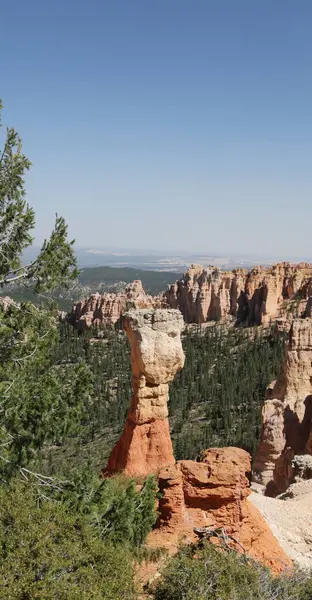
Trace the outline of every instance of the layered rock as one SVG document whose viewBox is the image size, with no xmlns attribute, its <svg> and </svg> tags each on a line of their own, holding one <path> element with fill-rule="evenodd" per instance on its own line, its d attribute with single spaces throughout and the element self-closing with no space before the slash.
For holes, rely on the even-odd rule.
<svg viewBox="0 0 312 600">
<path fill-rule="evenodd" d="M 290 313 L 299 316 L 304 314 L 307 306 L 308 300 L 312 293 L 312 265 L 305 263 L 294 265 L 287 263 L 279 263 L 269 268 L 257 267 L 248 272 L 243 269 L 236 269 L 232 271 L 222 271 L 216 267 L 203 267 L 199 265 L 191 265 L 181 279 L 168 288 L 166 295 L 166 301 L 170 307 L 180 309 L 187 323 L 202 323 L 212 320 L 218 321 L 233 317 L 238 323 L 246 322 L 250 325 L 257 324 L 266 324 L 271 320 Z"/>
<path fill-rule="evenodd" d="M 235 272 L 227 271 L 222 271 L 216 267 L 208 267 L 204 268 L 200 265 L 191 265 L 181 279 L 168 288 L 166 295 L 167 301 L 170 307 L 176 308 L 180 309 L 186 322 L 189 323 L 202 323 L 210 320 L 214 320 L 218 321 L 225 318 L 230 315 L 235 315 L 241 292 L 241 286 L 244 282 L 244 270 L 238 271 L 236 277 Z"/>
<path fill-rule="evenodd" d="M 77 302 L 73 307 L 71 313 L 68 314 L 67 319 L 70 323 L 80 331 L 82 331 L 92 326 L 99 327 L 109 327 L 118 322 L 126 310 L 130 308 L 150 308 L 154 306 L 154 301 L 152 297 L 146 294 L 140 280 L 136 280 L 127 285 L 124 293 L 116 293 L 92 294 L 88 299 Z"/>
<path fill-rule="evenodd" d="M 283 366 L 283 370 L 279 378 L 268 387 L 262 414 L 262 428 L 259 446 L 254 464 L 254 479 L 266 487 L 267 494 L 274 495 L 285 491 L 293 476 L 292 465 L 292 460 L 295 454 L 311 453 L 312 413 L 312 318 L 294 319 L 290 331 L 289 344 Z"/>
<path fill-rule="evenodd" d="M 283 570 L 292 563 L 281 548 L 258 510 L 249 502 L 251 467 L 249 454 L 240 448 L 213 448 L 202 453 L 200 462 L 188 460 L 180 461 L 174 466 L 167 467 L 161 470 L 159 476 L 159 485 L 162 495 L 159 505 L 160 517 L 160 529 L 153 532 L 148 540 L 151 546 L 155 541 L 162 544 L 168 533 L 194 539 L 193 527 L 225 528 L 228 533 L 236 537 L 249 555 L 260 560 L 277 572 Z"/>
<path fill-rule="evenodd" d="M 164 466 L 175 464 L 169 430 L 167 401 L 168 403 L 169 383 L 174 377 L 177 371 L 184 366 L 184 355 L 182 347 L 180 334 L 184 327 L 184 323 L 181 313 L 176 310 L 150 309 L 142 310 L 131 310 L 124 315 L 123 326 L 129 340 L 131 348 L 131 363 L 133 376 L 132 380 L 133 392 L 131 403 L 126 422 L 122 435 L 112 452 L 105 471 L 107 474 L 122 471 L 127 474 L 136 476 L 156 473 Z"/>
</svg>

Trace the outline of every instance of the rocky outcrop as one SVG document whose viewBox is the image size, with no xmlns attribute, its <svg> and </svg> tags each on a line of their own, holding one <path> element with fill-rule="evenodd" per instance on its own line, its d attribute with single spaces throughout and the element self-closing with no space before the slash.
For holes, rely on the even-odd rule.
<svg viewBox="0 0 312 600">
<path fill-rule="evenodd" d="M 191 265 L 180 280 L 171 285 L 163 295 L 152 297 L 145 293 L 141 281 L 137 280 L 127 286 L 125 292 L 97 294 L 92 294 L 88 299 L 77 302 L 67 317 L 68 321 L 81 331 L 93 325 L 97 327 L 111 326 L 118 322 L 122 314 L 130 308 L 171 308 L 180 310 L 186 323 L 204 323 L 208 321 L 224 321 L 229 320 L 250 325 L 268 324 L 272 320 L 278 319 L 282 328 L 289 329 L 293 317 L 312 316 L 312 265 L 301 263 L 294 265 L 287 263 L 280 263 L 268 268 L 256 267 L 251 270 L 237 269 L 230 271 L 221 271 L 218 267 L 212 266 L 204 268 L 200 265 Z"/>
<path fill-rule="evenodd" d="M 124 312 L 131 308 L 150 308 L 154 306 L 154 299 L 145 293 L 141 280 L 136 280 L 127 285 L 124 293 L 115 293 L 93 294 L 86 300 L 82 300 L 76 303 L 67 317 L 67 321 L 80 331 L 82 331 L 92 326 L 99 327 L 109 327 L 117 323 Z"/>
<path fill-rule="evenodd" d="M 292 460 L 296 454 L 311 453 L 312 419 L 312 318 L 294 319 L 291 327 L 288 347 L 281 376 L 274 382 L 268 388 L 262 414 L 262 428 L 259 446 L 253 468 L 255 481 L 265 486 L 267 495 L 274 495 L 284 492 L 288 486 L 293 476 Z"/>
<path fill-rule="evenodd" d="M 0 296 L 0 310 L 4 311 L 2 312 L 6 312 L 8 311 L 10 307 L 17 306 L 19 306 L 13 299 L 7 296 Z"/>
<path fill-rule="evenodd" d="M 307 309 L 308 300 L 312 293 L 312 264 L 302 263 L 295 265 L 288 263 L 279 263 L 269 268 L 257 267 L 249 271 L 242 269 L 236 269 L 232 271 L 222 271 L 216 267 L 203 267 L 199 265 L 192 265 L 186 272 L 181 279 L 168 288 L 166 295 L 166 301 L 170 307 L 180 309 L 187 323 L 203 323 L 207 321 L 233 319 L 240 323 L 245 322 L 250 325 L 266 324 L 283 315 L 302 316 Z"/>
<path fill-rule="evenodd" d="M 235 278 L 235 272 L 223 271 L 216 267 L 208 267 L 204 268 L 200 265 L 191 265 L 181 279 L 168 288 L 166 299 L 170 307 L 176 308 L 180 309 L 186 322 L 189 323 L 201 323 L 212 320 L 220 321 L 230 315 L 235 316 L 241 293 L 241 286 L 244 282 L 245 276 L 245 271 L 238 271 L 236 281 Z"/>
<path fill-rule="evenodd" d="M 164 466 L 175 464 L 169 429 L 167 401 L 168 403 L 169 383 L 174 377 L 177 371 L 184 366 L 184 355 L 182 347 L 180 334 L 184 327 L 184 322 L 181 314 L 178 310 L 144 309 L 128 311 L 124 316 L 123 326 L 129 340 L 131 348 L 131 356 L 133 395 L 125 426 L 121 437 L 112 452 L 105 471 L 107 474 L 122 471 L 127 474 L 136 476 L 156 473 Z"/>
<path fill-rule="evenodd" d="M 159 505 L 160 517 L 160 528 L 151 534 L 148 544 L 152 545 L 154 540 L 160 543 L 169 534 L 183 536 L 194 539 L 193 527 L 225 528 L 227 532 L 237 538 L 248 554 L 261 561 L 277 572 L 284 570 L 291 562 L 280 546 L 258 510 L 249 502 L 251 467 L 249 454 L 240 448 L 213 448 L 202 453 L 200 462 L 188 460 L 180 461 L 174 466 L 163 468 L 159 474 L 159 483 L 161 498 Z"/>
</svg>

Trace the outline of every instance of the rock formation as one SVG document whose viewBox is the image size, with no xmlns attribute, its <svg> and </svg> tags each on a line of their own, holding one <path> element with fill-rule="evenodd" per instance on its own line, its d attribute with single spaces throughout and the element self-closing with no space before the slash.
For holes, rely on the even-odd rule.
<svg viewBox="0 0 312 600">
<path fill-rule="evenodd" d="M 200 265 L 191 265 L 181 279 L 168 288 L 166 299 L 170 307 L 180 309 L 186 322 L 189 323 L 201 323 L 212 320 L 218 320 L 225 319 L 227 316 L 236 314 L 236 308 L 241 291 L 241 286 L 244 282 L 245 276 L 245 272 L 242 270 L 237 273 L 237 278 L 235 292 L 233 283 L 235 278 L 234 272 L 226 271 L 222 271 L 216 267 L 210 267 L 204 268 Z M 236 295 L 236 303 L 233 296 Z"/>
<path fill-rule="evenodd" d="M 186 272 L 181 279 L 168 288 L 166 295 L 166 301 L 170 307 L 180 309 L 187 323 L 202 323 L 213 320 L 224 320 L 228 318 L 233 318 L 238 322 L 245 322 L 251 325 L 267 324 L 271 320 L 290 312 L 296 316 L 302 316 L 306 310 L 311 310 L 311 300 L 307 307 L 308 300 L 312 293 L 312 265 L 305 263 L 294 265 L 287 263 L 280 263 L 268 268 L 256 267 L 248 272 L 244 269 L 236 269 L 232 271 L 222 271 L 216 267 L 203 267 L 199 265 L 192 265 Z"/>
<path fill-rule="evenodd" d="M 174 377 L 177 371 L 184 366 L 184 356 L 180 335 L 184 325 L 181 313 L 176 310 L 146 309 L 129 311 L 124 315 L 123 326 L 129 340 L 131 348 L 131 356 L 133 395 L 125 426 L 121 437 L 111 453 L 106 469 L 106 473 L 113 473 L 122 471 L 129 475 L 145 475 L 151 473 L 156 473 L 164 466 L 174 464 L 174 459 L 171 438 L 170 438 L 167 407 L 169 383 Z"/>
<path fill-rule="evenodd" d="M 8 311 L 10 307 L 17 306 L 19 306 L 13 299 L 7 296 L 0 296 L 0 309 L 4 311 L 2 312 L 6 312 Z"/>
<path fill-rule="evenodd" d="M 291 327 L 288 347 L 281 376 L 267 388 L 266 400 L 262 412 L 262 428 L 260 441 L 253 469 L 255 481 L 265 486 L 267 495 L 274 495 L 285 491 L 293 476 L 292 461 L 295 454 L 311 453 L 312 427 L 312 318 L 294 319 Z"/>
<path fill-rule="evenodd" d="M 262 516 L 254 505 L 249 502 L 251 467 L 249 454 L 241 448 L 212 448 L 202 453 L 200 462 L 188 460 L 178 461 L 176 465 L 163 468 L 159 474 L 159 487 L 162 495 L 159 504 L 160 518 L 159 529 L 151 533 L 148 545 L 161 544 L 172 537 L 185 535 L 190 540 L 194 539 L 193 527 L 207 527 L 211 528 L 224 527 L 228 533 L 235 536 L 243 546 L 248 554 L 268 565 L 276 572 L 282 571 L 292 563 L 281 548 Z"/>
<path fill-rule="evenodd" d="M 123 326 L 130 342 L 133 379 L 133 395 L 125 426 L 120 439 L 113 449 L 103 474 L 107 476 L 119 472 L 138 477 L 153 473 L 157 475 L 160 493 L 158 527 L 149 535 L 149 546 L 174 545 L 182 534 L 194 540 L 194 527 L 208 526 L 212 528 L 223 527 L 231 534 L 235 535 L 248 553 L 278 571 L 282 571 L 290 562 L 258 511 L 247 499 L 250 492 L 249 485 L 251 474 L 250 456 L 243 450 L 236 448 L 213 448 L 202 453 L 201 461 L 183 460 L 175 463 L 169 431 L 167 404 L 168 398 L 168 385 L 178 370 L 183 367 L 184 359 L 180 335 L 184 325 L 181 313 L 177 310 L 144 309 L 128 311 L 124 316 Z"/>
<path fill-rule="evenodd" d="M 268 268 L 256 267 L 251 270 L 237 269 L 230 271 L 221 271 L 217 266 L 203 267 L 199 265 L 191 265 L 180 280 L 171 285 L 163 295 L 153 297 L 146 294 L 139 279 L 126 286 L 125 292 L 97 294 L 91 295 L 88 299 L 77 302 L 67 317 L 68 321 L 81 331 L 93 325 L 97 327 L 111 326 L 118 322 L 122 314 L 130 308 L 165 308 L 180 309 L 186 323 L 204 323 L 208 321 L 232 320 L 237 323 L 246 323 L 250 325 L 266 325 L 272 320 L 280 319 L 280 327 L 289 329 L 292 318 L 312 315 L 312 265 L 305 263 L 294 265 L 287 263 L 280 263 Z"/>
<path fill-rule="evenodd" d="M 150 308 L 154 306 L 154 301 L 152 297 L 146 294 L 140 280 L 136 280 L 127 285 L 124 293 L 107 293 L 101 294 L 97 293 L 92 295 L 86 300 L 82 300 L 76 303 L 67 317 L 68 322 L 69 322 L 80 331 L 82 331 L 91 326 L 100 327 L 111 326 L 118 322 L 122 314 L 129 308 Z"/>
<path fill-rule="evenodd" d="M 307 302 L 306 308 L 305 317 L 312 317 L 312 296 L 310 296 Z"/>
</svg>

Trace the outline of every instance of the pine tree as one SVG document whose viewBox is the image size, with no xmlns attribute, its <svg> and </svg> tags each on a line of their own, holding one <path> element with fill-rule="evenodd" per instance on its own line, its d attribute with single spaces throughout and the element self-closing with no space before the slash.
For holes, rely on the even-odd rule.
<svg viewBox="0 0 312 600">
<path fill-rule="evenodd" d="M 31 232 L 35 224 L 35 213 L 25 199 L 26 194 L 24 183 L 25 174 L 30 168 L 31 164 L 28 158 L 22 153 L 22 142 L 16 131 L 12 128 L 7 128 L 3 149 L 0 153 L 0 287 L 18 281 L 28 281 L 32 283 L 35 291 L 49 290 L 58 285 L 63 285 L 77 276 L 76 260 L 73 249 L 73 241 L 67 242 L 67 227 L 63 218 L 56 215 L 55 225 L 49 240 L 45 240 L 38 256 L 33 262 L 27 265 L 22 265 L 21 258 L 23 250 L 31 245 L 33 241 Z M 0 127 L 1 121 L 2 102 L 0 100 Z"/>
<path fill-rule="evenodd" d="M 89 395 L 91 380 L 91 371 L 84 364 L 75 369 L 57 365 L 53 359 L 53 351 L 58 335 L 58 322 L 57 311 L 50 309 L 39 309 L 30 303 L 8 305 L 0 301 L 0 476 L 6 480 L 17 470 L 29 465 L 45 442 L 59 440 L 70 433 L 81 419 Z M 31 164 L 23 153 L 21 140 L 13 128 L 7 128 L 3 149 L 0 153 L 0 289 L 18 282 L 27 282 L 35 292 L 41 292 L 66 283 L 78 275 L 72 242 L 67 241 L 67 227 L 63 218 L 57 216 L 54 228 L 49 239 L 45 240 L 37 258 L 30 264 L 22 265 L 22 251 L 31 245 L 33 240 L 31 232 L 35 224 L 35 213 L 26 200 L 24 177 Z M 0 102 L 0 117 L 2 107 Z"/>
</svg>

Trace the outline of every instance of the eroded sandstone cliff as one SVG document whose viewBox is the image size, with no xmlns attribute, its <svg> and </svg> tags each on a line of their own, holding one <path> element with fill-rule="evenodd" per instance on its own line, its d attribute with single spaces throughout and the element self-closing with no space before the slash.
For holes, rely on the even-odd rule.
<svg viewBox="0 0 312 600">
<path fill-rule="evenodd" d="M 312 265 L 305 263 L 295 265 L 288 263 L 279 263 L 269 268 L 256 267 L 249 271 L 242 269 L 236 269 L 232 271 L 222 271 L 217 267 L 203 267 L 199 265 L 191 265 L 182 278 L 173 284 L 161 295 L 153 297 L 145 293 L 141 281 L 137 280 L 127 286 L 124 293 L 93 294 L 87 299 L 77 302 L 67 317 L 68 321 L 81 331 L 93 325 L 99 327 L 114 325 L 129 308 L 160 308 L 165 307 L 180 310 L 186 323 L 204 323 L 208 321 L 230 321 L 252 325 L 266 324 L 279 318 L 281 327 L 288 329 L 294 317 L 307 316 L 312 315 Z"/>
<path fill-rule="evenodd" d="M 127 285 L 124 293 L 121 292 L 117 293 L 92 294 L 89 298 L 78 302 L 73 306 L 72 311 L 68 314 L 67 319 L 70 323 L 80 331 L 82 331 L 92 326 L 99 327 L 111 326 L 118 322 L 121 316 L 128 308 L 149 308 L 154 306 L 155 302 L 153 298 L 145 293 L 141 280 L 136 280 Z"/>
<path fill-rule="evenodd" d="M 305 263 L 294 265 L 287 263 L 279 263 L 269 268 L 256 267 L 249 271 L 242 269 L 236 269 L 232 271 L 222 271 L 216 267 L 203 267 L 199 265 L 193 265 L 189 268 L 181 279 L 168 288 L 166 295 L 166 301 L 170 307 L 180 309 L 187 323 L 202 323 L 212 320 L 225 320 L 229 318 L 235 319 L 239 323 L 245 322 L 250 325 L 268 324 L 269 321 L 290 314 L 300 316 L 310 309 L 309 298 L 312 294 L 312 265 Z"/>
<path fill-rule="evenodd" d="M 254 465 L 254 480 L 266 487 L 266 492 L 270 495 L 275 495 L 286 490 L 292 478 L 292 460 L 295 454 L 311 453 L 312 415 L 312 318 L 295 319 L 292 323 L 289 336 L 289 343 L 283 366 L 283 370 L 279 378 L 268 387 L 265 402 L 262 413 L 262 428 L 260 441 Z"/>
</svg>

